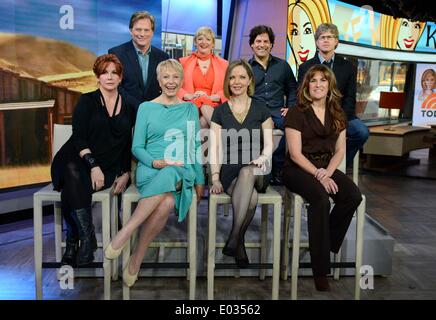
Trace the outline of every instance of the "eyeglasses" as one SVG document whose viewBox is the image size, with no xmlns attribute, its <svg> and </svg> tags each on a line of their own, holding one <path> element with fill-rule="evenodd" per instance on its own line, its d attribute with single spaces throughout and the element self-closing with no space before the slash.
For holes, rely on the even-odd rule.
<svg viewBox="0 0 436 320">
<path fill-rule="evenodd" d="M 336 38 L 337 37 L 332 35 L 328 35 L 326 36 L 321 36 L 317 39 L 322 40 L 329 40 L 329 41 Z"/>
</svg>

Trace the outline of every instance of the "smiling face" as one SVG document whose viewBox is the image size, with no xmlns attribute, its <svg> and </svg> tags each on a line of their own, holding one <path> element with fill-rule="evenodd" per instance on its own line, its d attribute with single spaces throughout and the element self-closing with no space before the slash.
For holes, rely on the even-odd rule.
<svg viewBox="0 0 436 320">
<path fill-rule="evenodd" d="M 203 55 L 207 55 L 211 53 L 213 51 L 214 45 L 214 40 L 212 36 L 205 34 L 199 34 L 195 40 L 195 44 L 199 53 Z"/>
<path fill-rule="evenodd" d="M 249 85 L 250 85 L 251 79 L 248 74 L 246 70 L 243 66 L 239 65 L 239 66 L 234 67 L 230 73 L 229 78 L 229 85 L 231 96 L 234 97 L 243 95 L 247 94 Z"/>
<path fill-rule="evenodd" d="M 98 78 L 98 80 L 100 87 L 101 88 L 107 91 L 111 91 L 116 90 L 118 86 L 121 81 L 121 77 L 120 76 L 116 70 L 116 65 L 112 62 L 110 62 Z"/>
<path fill-rule="evenodd" d="M 413 22 L 408 19 L 402 19 L 400 26 L 397 42 L 397 48 L 404 50 L 410 50 L 408 51 L 414 50 L 418 40 L 421 26 L 420 26 L 419 22 Z"/>
<path fill-rule="evenodd" d="M 426 76 L 426 77 L 423 81 L 423 88 L 427 90 L 432 90 L 434 87 L 435 83 L 435 79 L 433 75 L 431 74 L 430 74 Z"/>
<path fill-rule="evenodd" d="M 329 83 L 326 77 L 323 73 L 318 71 L 314 75 L 310 80 L 309 83 L 309 95 L 313 101 L 317 101 L 321 100 L 326 99 L 328 93 Z"/>
<path fill-rule="evenodd" d="M 265 58 L 269 56 L 273 45 L 270 41 L 269 36 L 267 33 L 262 33 L 256 37 L 251 47 L 255 55 L 256 56 L 261 59 Z"/>
<path fill-rule="evenodd" d="M 158 78 L 159 86 L 160 86 L 162 90 L 162 94 L 167 96 L 168 97 L 172 97 L 176 96 L 182 82 L 182 77 L 180 73 L 172 68 L 173 67 L 164 67 L 160 73 Z"/>
<path fill-rule="evenodd" d="M 152 24 L 150 20 L 151 19 L 144 18 L 146 19 L 141 19 L 135 22 L 132 28 L 130 31 L 132 39 L 138 49 L 143 50 L 148 50 L 149 47 L 154 33 L 152 29 Z"/>
<path fill-rule="evenodd" d="M 290 20 L 291 22 L 288 27 L 288 37 L 291 41 L 291 45 L 296 55 L 297 63 L 299 65 L 314 56 L 316 50 L 316 46 L 314 36 L 314 29 L 310 21 L 308 16 L 304 10 L 299 6 L 295 6 L 292 12 L 292 15 Z"/>
</svg>

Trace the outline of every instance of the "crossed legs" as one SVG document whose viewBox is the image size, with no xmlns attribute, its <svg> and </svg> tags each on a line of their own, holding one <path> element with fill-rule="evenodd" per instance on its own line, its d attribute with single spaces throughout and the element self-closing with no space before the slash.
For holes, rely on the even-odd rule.
<svg viewBox="0 0 436 320">
<path fill-rule="evenodd" d="M 253 170 L 255 166 L 246 166 L 241 169 L 237 178 L 232 183 L 227 192 L 231 195 L 232 200 L 233 214 L 233 222 L 232 229 L 223 251 L 224 254 L 235 257 L 236 263 L 241 267 L 248 266 L 249 262 L 245 247 L 245 234 L 255 214 L 258 197 L 258 194 L 255 187 L 262 188 L 264 177 L 260 175 L 255 175 Z"/>
<path fill-rule="evenodd" d="M 158 234 L 162 231 L 165 226 L 172 208 L 174 207 L 174 198 L 171 192 L 141 199 L 131 217 L 127 223 L 117 234 L 112 241 L 110 245 L 114 250 L 118 250 L 123 247 L 137 228 L 140 227 L 139 234 L 139 239 L 130 258 L 128 266 L 128 274 L 133 275 L 138 273 L 145 254 L 145 252 L 149 245 Z"/>
</svg>

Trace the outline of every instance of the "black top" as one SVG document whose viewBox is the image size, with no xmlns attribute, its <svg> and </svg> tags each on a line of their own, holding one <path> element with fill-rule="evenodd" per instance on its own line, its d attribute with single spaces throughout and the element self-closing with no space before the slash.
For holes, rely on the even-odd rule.
<svg viewBox="0 0 436 320">
<path fill-rule="evenodd" d="M 80 151 L 87 148 L 90 149 L 102 171 L 109 170 L 115 170 L 117 174 L 130 171 L 131 161 L 131 151 L 132 129 L 135 119 L 135 115 L 133 107 L 127 103 L 123 96 L 121 99 L 121 109 L 119 114 L 112 117 L 108 114 L 107 109 L 101 104 L 100 91 L 96 91 L 82 95 L 79 100 L 74 110 L 72 123 L 73 133 L 71 137 L 59 152 L 74 153 L 79 155 Z"/>
<path fill-rule="evenodd" d="M 270 109 L 279 109 L 285 107 L 285 96 L 286 98 L 286 107 L 294 107 L 296 100 L 297 82 L 288 63 L 284 60 L 274 56 L 270 55 L 269 61 L 266 69 L 253 58 L 249 60 L 249 62 L 253 70 L 255 81 L 255 92 L 253 98 L 262 102 Z"/>
<path fill-rule="evenodd" d="M 336 54 L 335 53 L 332 69 L 335 75 L 338 89 L 343 96 L 342 99 L 342 107 L 346 114 L 348 122 L 349 121 L 356 119 L 355 111 L 356 103 L 356 92 L 357 70 L 356 66 L 351 62 Z M 321 64 L 317 52 L 314 57 L 300 65 L 298 73 L 298 84 L 301 85 L 305 74 L 311 66 Z"/>
<path fill-rule="evenodd" d="M 339 134 L 335 132 L 333 125 L 333 119 L 329 111 L 326 110 L 325 115 L 324 126 L 315 114 L 311 106 L 308 110 L 303 111 L 299 108 L 291 108 L 288 112 L 285 121 L 285 127 L 292 128 L 301 132 L 302 153 L 317 167 L 322 167 L 328 162 L 335 151 L 336 142 L 338 138 Z M 324 161 L 318 161 L 313 159 L 308 155 L 320 155 L 329 153 L 330 157 L 322 159 Z M 291 166 L 296 165 L 291 159 L 289 155 L 287 155 L 285 161 L 285 166 Z"/>
<path fill-rule="evenodd" d="M 168 54 L 151 45 L 150 52 L 147 78 L 147 82 L 144 86 L 142 73 L 135 48 L 132 41 L 132 40 L 113 48 L 109 49 L 109 53 L 115 54 L 121 62 L 124 68 L 122 81 L 118 89 L 120 93 L 122 93 L 135 108 L 136 111 L 140 104 L 145 101 L 151 101 L 160 95 L 160 88 L 157 80 L 156 69 L 157 65 L 162 61 L 169 59 Z"/>
<path fill-rule="evenodd" d="M 215 108 L 211 121 L 221 126 L 222 132 L 223 158 L 223 162 L 221 169 L 220 179 L 226 191 L 231 183 L 238 175 L 241 168 L 246 165 L 252 160 L 258 158 L 263 149 L 263 140 L 262 123 L 270 117 L 270 112 L 263 102 L 252 100 L 249 110 L 242 124 L 237 121 L 232 112 L 228 103 L 226 102 Z"/>
</svg>

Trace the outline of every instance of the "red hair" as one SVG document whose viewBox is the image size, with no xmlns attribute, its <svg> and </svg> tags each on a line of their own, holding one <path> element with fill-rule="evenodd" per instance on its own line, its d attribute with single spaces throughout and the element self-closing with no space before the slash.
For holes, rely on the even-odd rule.
<svg viewBox="0 0 436 320">
<path fill-rule="evenodd" d="M 115 54 L 105 54 L 100 56 L 96 59 L 96 60 L 94 64 L 93 69 L 94 74 L 98 77 L 105 72 L 105 71 L 107 67 L 110 63 L 114 63 L 116 72 L 121 78 L 123 75 L 123 67 L 120 61 Z"/>
</svg>

